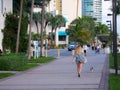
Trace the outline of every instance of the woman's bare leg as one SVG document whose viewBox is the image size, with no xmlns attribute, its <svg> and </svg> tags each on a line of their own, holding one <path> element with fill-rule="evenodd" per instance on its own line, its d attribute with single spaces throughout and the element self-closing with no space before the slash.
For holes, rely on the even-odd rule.
<svg viewBox="0 0 120 90">
<path fill-rule="evenodd" d="M 79 73 L 81 73 L 82 69 L 82 67 L 83 63 L 80 63 L 79 66 Z"/>
</svg>

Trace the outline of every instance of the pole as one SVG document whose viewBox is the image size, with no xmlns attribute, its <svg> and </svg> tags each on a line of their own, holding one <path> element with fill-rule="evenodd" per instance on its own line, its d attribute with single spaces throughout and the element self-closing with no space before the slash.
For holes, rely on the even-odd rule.
<svg viewBox="0 0 120 90">
<path fill-rule="evenodd" d="M 113 51 L 114 61 L 115 73 L 117 76 L 118 72 L 118 67 L 117 54 L 117 31 L 116 26 L 117 28 L 116 15 L 116 0 L 113 0 L 112 2 L 113 6 L 112 4 L 113 10 Z"/>
<path fill-rule="evenodd" d="M 41 44 L 40 47 L 40 56 L 44 56 L 42 55 L 43 43 L 43 35 L 44 23 L 44 16 L 45 10 L 44 6 L 45 4 L 45 0 L 42 0 L 42 9 L 41 22 L 41 31 L 40 35 L 41 33 L 40 38 L 41 43 L 39 44 Z"/>
</svg>

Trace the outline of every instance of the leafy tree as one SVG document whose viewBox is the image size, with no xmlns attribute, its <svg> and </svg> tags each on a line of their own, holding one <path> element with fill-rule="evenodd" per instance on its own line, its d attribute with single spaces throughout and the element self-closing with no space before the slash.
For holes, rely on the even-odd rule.
<svg viewBox="0 0 120 90">
<path fill-rule="evenodd" d="M 14 14 L 10 14 L 10 13 L 6 15 L 5 24 L 5 28 L 3 30 L 3 34 L 4 38 L 3 36 L 3 42 L 2 42 L 4 53 L 6 50 L 10 50 L 11 52 L 15 52 L 16 42 L 15 44 L 17 35 L 18 22 L 17 24 L 18 20 L 18 16 L 17 18 Z M 28 42 L 27 43 L 28 39 L 27 34 L 27 30 L 28 18 L 27 17 L 23 17 L 22 20 L 21 30 L 20 39 L 20 46 L 19 51 L 21 52 L 25 52 L 27 48 L 27 46 L 26 46 Z"/>
<path fill-rule="evenodd" d="M 68 33 L 70 37 L 70 41 L 74 41 L 79 42 L 82 44 L 86 44 L 90 42 L 94 36 L 93 34 L 95 23 L 94 22 L 94 18 L 88 17 L 84 17 L 80 18 L 80 17 L 76 19 L 71 22 L 71 24 L 70 24 L 68 29 L 67 32 Z"/>
<path fill-rule="evenodd" d="M 3 37 L 4 35 L 2 44 L 3 46 L 3 51 L 6 52 L 6 50 L 10 50 L 11 52 L 15 52 L 15 48 L 16 44 L 15 42 L 16 42 L 17 33 L 17 29 L 18 23 L 17 25 L 18 19 L 18 18 L 12 14 L 8 14 L 6 15 L 5 24 L 5 28 L 3 30 Z"/>
<path fill-rule="evenodd" d="M 95 33 L 99 40 L 101 40 L 103 42 L 109 43 L 107 42 L 111 41 L 112 37 L 111 38 L 111 33 L 112 33 L 105 24 L 99 23 L 98 23 L 95 28 Z"/>
</svg>

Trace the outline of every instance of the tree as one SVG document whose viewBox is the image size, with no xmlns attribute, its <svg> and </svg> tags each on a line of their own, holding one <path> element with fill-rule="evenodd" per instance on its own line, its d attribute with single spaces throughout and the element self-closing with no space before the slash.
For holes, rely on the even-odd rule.
<svg viewBox="0 0 120 90">
<path fill-rule="evenodd" d="M 38 23 L 42 24 L 41 23 L 41 13 L 39 12 L 34 12 L 33 15 L 33 19 L 35 22 L 37 29 L 37 34 L 41 34 L 39 32 Z"/>
<path fill-rule="evenodd" d="M 53 14 L 49 12 L 45 12 L 44 18 L 45 20 L 45 30 L 46 28 L 46 27 L 50 21 L 53 17 Z"/>
<path fill-rule="evenodd" d="M 7 49 L 8 50 L 13 53 L 15 53 L 16 49 L 15 50 L 16 43 L 15 43 L 17 38 L 15 37 L 17 37 L 17 33 L 18 23 L 17 24 L 18 20 L 18 17 L 13 14 L 10 14 L 10 13 L 6 15 L 5 24 L 5 28 L 3 30 L 3 34 L 4 38 L 3 36 L 3 42 L 2 42 L 4 53 Z M 21 25 L 20 41 L 20 45 L 19 50 L 21 52 L 26 52 L 28 43 L 27 27 L 28 23 L 28 17 L 23 15 Z"/>
<path fill-rule="evenodd" d="M 105 24 L 99 23 L 98 23 L 95 28 L 95 32 L 96 38 L 97 36 L 100 41 L 108 43 L 110 40 L 111 42 L 112 36 L 111 38 L 111 33 L 112 33 Z"/>
<path fill-rule="evenodd" d="M 70 41 L 74 41 L 79 42 L 83 44 L 85 44 L 91 41 L 94 37 L 93 33 L 95 24 L 94 22 L 94 18 L 88 17 L 84 17 L 80 18 L 81 17 L 77 18 L 70 23 L 72 24 L 69 25 L 67 33 L 69 34 L 70 40 Z"/>
<path fill-rule="evenodd" d="M 7 51 L 5 50 L 9 50 L 11 52 L 15 52 L 15 47 L 16 43 L 15 45 L 17 32 L 17 28 L 18 24 L 17 26 L 18 18 L 12 14 L 7 14 L 6 17 L 5 22 L 5 26 L 3 30 L 2 29 L 3 33 L 3 37 L 4 35 L 2 43 L 4 53 L 5 52 Z"/>
<path fill-rule="evenodd" d="M 55 36 L 56 38 L 56 32 L 57 28 L 59 28 L 63 26 L 65 22 L 65 20 L 63 16 L 61 15 L 57 15 L 51 19 L 49 24 L 52 28 L 51 35 L 51 39 L 53 40 L 52 36 L 54 29 L 55 31 Z M 56 40 L 57 39 L 55 39 L 55 40 Z M 55 42 L 56 44 L 56 41 Z"/>
<path fill-rule="evenodd" d="M 31 28 L 33 15 L 33 10 L 34 0 L 32 0 L 31 10 L 30 21 L 30 26 L 29 35 L 29 39 L 28 52 L 28 60 L 30 60 L 31 56 Z"/>
<path fill-rule="evenodd" d="M 22 16 L 23 4 L 23 0 L 21 0 L 20 3 L 20 15 L 18 25 L 17 37 L 16 46 L 16 53 L 18 53 L 19 46 L 19 42 L 20 32 L 21 22 Z"/>
</svg>

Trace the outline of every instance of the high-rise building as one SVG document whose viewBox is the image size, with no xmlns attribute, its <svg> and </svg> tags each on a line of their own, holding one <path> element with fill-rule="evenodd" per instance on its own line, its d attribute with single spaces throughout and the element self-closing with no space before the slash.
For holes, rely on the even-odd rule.
<svg viewBox="0 0 120 90">
<path fill-rule="evenodd" d="M 94 12 L 93 7 L 93 0 L 82 0 L 82 16 L 93 16 L 94 14 L 94 13 L 93 10 Z"/>
<path fill-rule="evenodd" d="M 91 17 L 96 18 L 96 22 L 102 22 L 102 0 L 82 0 L 82 16 L 93 16 Z"/>
</svg>

